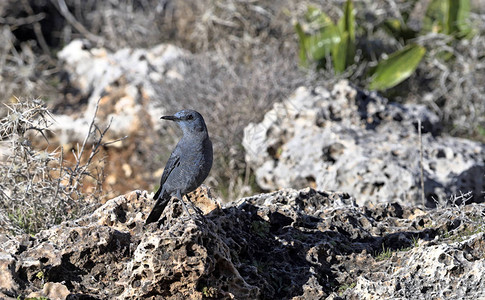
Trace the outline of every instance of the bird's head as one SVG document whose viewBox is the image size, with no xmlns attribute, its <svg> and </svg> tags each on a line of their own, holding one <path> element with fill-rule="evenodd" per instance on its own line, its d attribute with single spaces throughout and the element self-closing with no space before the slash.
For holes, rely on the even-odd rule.
<svg viewBox="0 0 485 300">
<path fill-rule="evenodd" d="M 161 119 L 170 120 L 176 122 L 182 130 L 184 134 L 188 133 L 207 132 L 207 129 L 203 118 L 201 114 L 194 110 L 186 109 L 178 112 L 171 116 L 162 116 Z"/>
</svg>

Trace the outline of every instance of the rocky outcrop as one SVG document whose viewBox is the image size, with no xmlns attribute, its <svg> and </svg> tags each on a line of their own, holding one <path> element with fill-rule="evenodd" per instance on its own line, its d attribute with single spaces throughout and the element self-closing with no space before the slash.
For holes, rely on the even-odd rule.
<svg viewBox="0 0 485 300">
<path fill-rule="evenodd" d="M 145 192 L 136 191 L 111 200 L 91 214 L 40 232 L 34 236 L 27 235 L 15 237 L 0 234 L 0 298 L 13 299 L 19 296 L 45 296 L 51 299 L 201 299 L 374 299 L 393 298 L 410 299 L 439 297 L 448 299 L 485 296 L 484 219 L 485 205 L 479 204 L 430 210 L 405 207 L 398 204 L 379 204 L 372 208 L 356 206 L 354 199 L 346 194 L 321 192 L 309 188 L 302 190 L 289 189 L 242 199 L 223 208 L 202 188 L 190 197 L 207 213 L 203 216 L 194 214 L 192 218 L 188 217 L 177 200 L 173 199 L 158 222 L 143 228 L 143 222 L 153 203 Z"/>
<path fill-rule="evenodd" d="M 308 186 L 323 190 L 343 191 L 353 195 L 359 205 L 374 205 L 378 203 L 398 202 L 403 205 L 423 204 L 420 198 L 420 145 L 417 128 L 418 119 L 422 120 L 423 136 L 422 134 L 425 205 L 433 208 L 437 202 L 444 202 L 453 195 L 470 192 L 474 202 L 484 202 L 485 178 L 485 145 L 467 140 L 441 136 L 439 118 L 422 105 L 391 103 L 373 93 L 365 93 L 353 87 L 346 81 L 342 81 L 330 91 L 320 87 L 312 89 L 301 87 L 286 101 L 274 105 L 273 109 L 266 113 L 264 120 L 257 124 L 249 124 L 246 128 L 243 142 L 246 152 L 246 160 L 255 171 L 257 184 L 264 189 L 271 190 L 288 187 L 297 188 Z"/>
</svg>

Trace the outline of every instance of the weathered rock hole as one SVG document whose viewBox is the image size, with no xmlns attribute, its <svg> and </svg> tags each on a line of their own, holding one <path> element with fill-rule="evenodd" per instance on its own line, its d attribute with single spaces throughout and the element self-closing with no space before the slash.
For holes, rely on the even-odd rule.
<svg viewBox="0 0 485 300">
<path fill-rule="evenodd" d="M 397 112 L 398 113 L 394 114 L 393 119 L 394 120 L 398 122 L 400 122 L 404 119 L 401 113 Z"/>
<path fill-rule="evenodd" d="M 445 153 L 444 149 L 439 149 L 436 155 L 437 158 L 444 158 L 446 157 L 446 153 Z"/>
<path fill-rule="evenodd" d="M 83 266 L 83 268 L 89 270 L 93 269 L 93 266 L 94 268 L 96 264 L 91 260 L 87 261 Z"/>
<path fill-rule="evenodd" d="M 24 268 L 19 268 L 18 273 L 17 272 L 19 279 L 20 279 L 25 282 L 29 281 L 28 280 L 27 275 L 27 270 Z"/>
<path fill-rule="evenodd" d="M 383 182 L 374 182 L 373 184 L 374 186 L 377 190 L 378 191 L 386 184 Z"/>
<path fill-rule="evenodd" d="M 463 274 L 463 267 L 459 266 L 453 266 L 450 273 L 454 276 L 458 277 L 459 276 L 462 274 Z"/>
<path fill-rule="evenodd" d="M 17 252 L 15 254 L 19 255 L 27 250 L 27 246 L 23 245 L 20 245 Z"/>
<path fill-rule="evenodd" d="M 125 223 L 126 221 L 126 213 L 122 206 L 117 206 L 114 211 L 115 214 L 117 218 L 121 223 Z"/>
<path fill-rule="evenodd" d="M 140 283 L 141 277 L 138 273 L 137 276 L 136 274 L 132 284 L 133 287 L 137 288 L 141 286 L 141 281 Z"/>
<path fill-rule="evenodd" d="M 305 177 L 305 179 L 308 183 L 309 186 L 313 188 L 316 187 L 316 181 L 315 177 L 310 175 L 310 176 Z"/>
<path fill-rule="evenodd" d="M 195 254 L 195 253 L 193 249 L 193 243 L 192 245 L 191 243 L 187 245 L 186 248 L 187 256 L 191 257 L 196 255 Z"/>
<path fill-rule="evenodd" d="M 290 225 L 293 221 L 293 219 L 282 214 L 278 212 L 274 212 L 269 215 L 270 223 L 270 232 L 274 232 L 283 227 L 286 226 Z"/>
<path fill-rule="evenodd" d="M 267 152 L 271 158 L 278 160 L 282 150 L 281 149 L 281 145 L 279 144 L 275 145 L 274 145 L 267 148 Z"/>
<path fill-rule="evenodd" d="M 79 233 L 76 231 L 72 231 L 70 234 L 69 239 L 73 242 L 77 241 L 79 238 Z"/>
</svg>

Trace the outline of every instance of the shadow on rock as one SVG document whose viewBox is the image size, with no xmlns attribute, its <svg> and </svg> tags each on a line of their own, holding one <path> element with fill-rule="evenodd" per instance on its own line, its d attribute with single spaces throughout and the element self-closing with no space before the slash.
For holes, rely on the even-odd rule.
<svg viewBox="0 0 485 300">
<path fill-rule="evenodd" d="M 385 205 L 372 210 L 357 207 L 351 198 L 345 194 L 319 192 L 312 189 L 305 189 L 300 191 L 288 190 L 242 199 L 234 206 L 210 214 L 209 218 L 217 225 L 220 235 L 231 250 L 232 261 L 246 282 L 261 289 L 261 299 L 315 299 L 324 298 L 337 291 L 341 285 L 352 281 L 352 276 L 370 269 L 383 249 L 394 250 L 410 248 L 417 239 L 432 240 L 436 235 L 436 231 L 419 225 L 420 221 L 416 219 L 414 223 L 408 220 L 412 213 L 397 204 Z"/>
</svg>

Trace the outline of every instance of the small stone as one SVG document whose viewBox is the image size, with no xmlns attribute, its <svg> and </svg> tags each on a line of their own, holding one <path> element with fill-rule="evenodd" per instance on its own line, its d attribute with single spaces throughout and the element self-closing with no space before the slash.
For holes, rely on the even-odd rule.
<svg viewBox="0 0 485 300">
<path fill-rule="evenodd" d="M 60 283 L 56 282 L 48 282 L 44 284 L 43 290 L 43 294 L 50 299 L 55 300 L 62 300 L 66 299 L 70 292 L 66 286 Z"/>
</svg>

